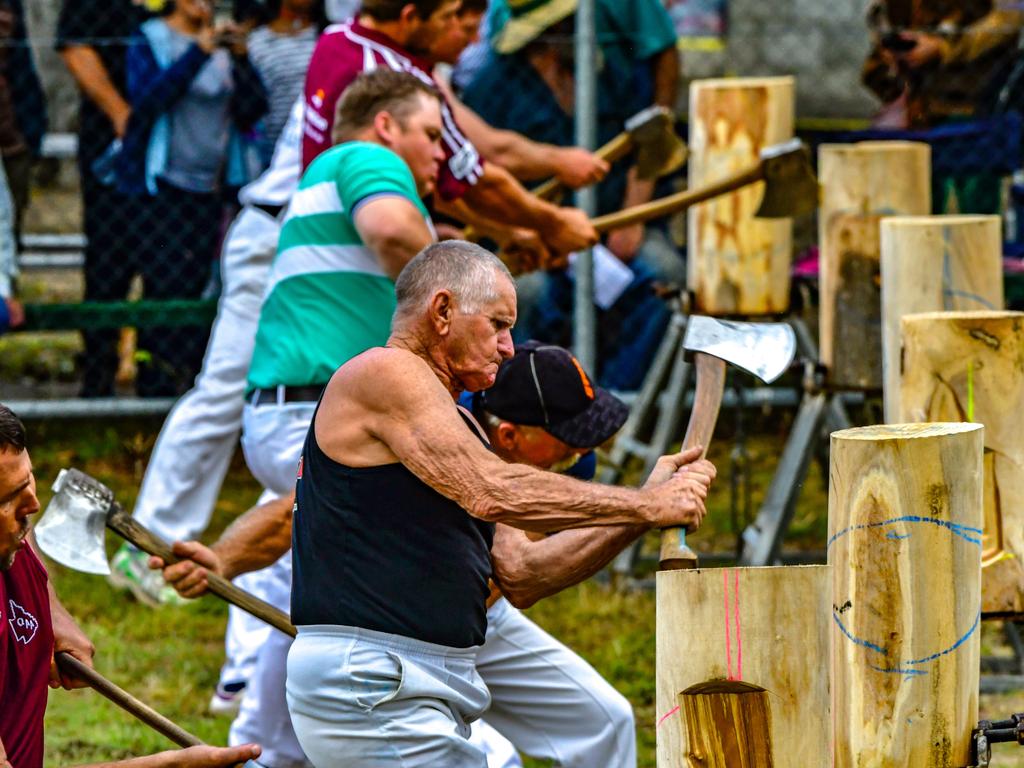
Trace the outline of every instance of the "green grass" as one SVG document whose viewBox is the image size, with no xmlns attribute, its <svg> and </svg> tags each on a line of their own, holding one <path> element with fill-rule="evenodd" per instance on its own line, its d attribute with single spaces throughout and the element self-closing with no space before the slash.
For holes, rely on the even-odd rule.
<svg viewBox="0 0 1024 768">
<path fill-rule="evenodd" d="M 64 602 L 97 646 L 96 669 L 210 744 L 226 742 L 229 720 L 205 712 L 223 659 L 223 631 L 227 613 L 225 605 L 211 596 L 184 607 L 145 608 L 112 589 L 102 577 L 79 574 L 51 563 L 50 573 Z M 633 703 L 638 725 L 639 766 L 654 768 L 655 612 L 653 592 L 616 593 L 590 582 L 543 601 L 527 612 L 530 617 L 585 658 Z M 123 504 L 130 509 L 160 422 L 151 420 L 108 422 L 29 423 L 31 449 L 44 505 L 50 495 L 48 486 L 60 468 L 75 465 L 109 485 Z M 47 716 L 47 766 L 54 767 L 142 754 L 169 748 L 171 744 L 93 691 L 51 692 Z M 826 499 L 819 467 L 813 466 L 796 513 L 788 547 L 822 550 L 824 540 Z M 729 511 L 728 455 L 712 453 L 721 473 L 709 504 L 710 519 L 691 543 L 699 550 L 729 551 L 735 543 Z M 212 541 L 227 523 L 256 500 L 259 489 L 237 456 L 205 538 Z M 770 434 L 751 440 L 749 447 L 754 510 L 768 484 L 783 432 L 773 428 Z M 1001 717 L 1024 709 L 1024 694 L 982 697 L 982 716 Z M 994 768 L 1024 768 L 1024 750 L 997 744 Z M 995 627 L 986 625 L 983 637 L 985 653 L 1003 650 Z M 119 542 L 108 533 L 108 549 L 111 553 Z M 537 761 L 527 761 L 530 768 L 548 765 Z"/>
</svg>

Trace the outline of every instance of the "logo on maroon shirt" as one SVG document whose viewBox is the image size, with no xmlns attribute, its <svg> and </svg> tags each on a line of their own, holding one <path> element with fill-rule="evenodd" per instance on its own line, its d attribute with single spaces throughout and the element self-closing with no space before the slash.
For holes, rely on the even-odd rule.
<svg viewBox="0 0 1024 768">
<path fill-rule="evenodd" d="M 20 605 L 9 599 L 9 606 L 11 614 L 9 621 L 12 631 L 16 640 L 26 645 L 34 638 L 39 627 L 39 623 L 35 616 L 28 612 Z"/>
</svg>

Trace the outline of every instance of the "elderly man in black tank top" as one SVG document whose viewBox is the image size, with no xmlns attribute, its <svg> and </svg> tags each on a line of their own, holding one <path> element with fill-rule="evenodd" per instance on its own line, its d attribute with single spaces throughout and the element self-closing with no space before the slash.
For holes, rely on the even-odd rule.
<svg viewBox="0 0 1024 768">
<path fill-rule="evenodd" d="M 491 253 L 468 243 L 450 241 L 430 246 L 405 267 L 396 284 L 398 304 L 388 345 L 362 354 L 339 368 L 327 387 L 309 433 L 300 466 L 293 537 L 295 563 L 291 617 L 300 632 L 288 658 L 288 706 L 302 747 L 316 766 L 485 766 L 485 755 L 467 740 L 468 724 L 487 708 L 489 696 L 474 667 L 475 648 L 483 640 L 494 523 L 539 533 L 595 525 L 700 525 L 711 473 L 678 472 L 694 455 L 676 455 L 663 461 L 665 481 L 639 490 L 592 485 L 523 465 L 506 463 L 489 451 L 454 401 L 461 391 L 486 389 L 493 383 L 500 363 L 513 354 L 509 331 L 516 318 L 515 289 L 506 269 Z"/>
</svg>

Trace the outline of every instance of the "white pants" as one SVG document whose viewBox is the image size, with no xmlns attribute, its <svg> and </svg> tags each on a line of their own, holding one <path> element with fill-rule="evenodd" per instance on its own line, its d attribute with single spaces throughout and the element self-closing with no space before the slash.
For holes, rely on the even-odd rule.
<svg viewBox="0 0 1024 768">
<path fill-rule="evenodd" d="M 365 629 L 328 626 L 302 626 L 287 659 L 287 701 L 296 733 L 316 768 L 487 768 L 485 754 L 469 741 L 469 723 L 478 718 L 490 703 L 487 689 L 475 668 L 476 647 L 457 649 Z"/>
<path fill-rule="evenodd" d="M 553 759 L 573 768 L 636 768 L 635 726 L 630 704 L 587 663 L 502 599 L 489 609 L 487 633 L 477 655 L 477 670 L 492 694 L 491 708 L 485 713 L 486 724 L 474 723 L 471 741 L 486 758 L 488 768 L 513 768 L 521 765 L 515 749 L 539 758 Z M 249 689 L 229 735 L 231 745 L 257 741 L 265 747 L 259 762 L 271 768 L 297 768 L 302 751 L 290 726 L 281 680 L 288 653 L 289 638 L 275 631 L 260 649 Z M 315 404 L 292 403 L 244 407 L 242 446 L 252 474 L 272 492 L 283 495 L 294 488 L 296 466 L 314 410 Z M 290 611 L 291 552 L 269 568 L 259 572 L 259 594 L 282 610 Z"/>
<path fill-rule="evenodd" d="M 139 522 L 167 541 L 194 539 L 207 527 L 219 492 L 238 441 L 247 373 L 250 365 L 261 303 L 280 230 L 278 222 L 261 209 L 245 206 L 228 229 L 222 253 L 223 290 L 201 370 L 192 389 L 179 400 L 166 419 L 151 456 L 133 513 Z"/>
</svg>

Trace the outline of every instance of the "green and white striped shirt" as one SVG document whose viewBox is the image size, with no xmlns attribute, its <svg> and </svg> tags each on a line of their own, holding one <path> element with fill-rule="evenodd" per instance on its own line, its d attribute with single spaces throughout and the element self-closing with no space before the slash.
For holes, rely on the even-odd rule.
<svg viewBox="0 0 1024 768">
<path fill-rule="evenodd" d="M 319 155 L 303 175 L 284 221 L 261 312 L 247 389 L 325 384 L 337 368 L 363 351 L 386 342 L 395 305 L 394 285 L 356 230 L 353 217 L 361 204 L 381 196 L 404 196 L 418 208 L 433 231 L 428 213 L 417 193 L 415 181 L 406 163 L 388 148 L 372 143 L 347 141 Z"/>
</svg>

